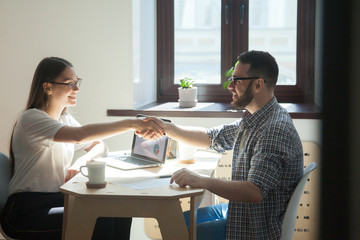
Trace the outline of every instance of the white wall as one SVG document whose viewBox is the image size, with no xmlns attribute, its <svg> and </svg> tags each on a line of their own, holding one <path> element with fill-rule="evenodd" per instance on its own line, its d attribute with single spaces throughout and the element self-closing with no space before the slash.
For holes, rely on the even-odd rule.
<svg viewBox="0 0 360 240">
<path fill-rule="evenodd" d="M 155 43 L 156 35 L 156 29 L 155 0 L 133 0 L 133 79 L 133 97 L 134 101 L 133 104 L 134 108 L 142 106 L 152 102 L 156 99 L 156 41 Z"/>
<path fill-rule="evenodd" d="M 49 56 L 57 56 L 66 58 L 73 63 L 78 74 L 84 79 L 79 96 L 78 105 L 72 111 L 74 116 L 83 124 L 87 123 L 117 120 L 122 118 L 106 116 L 106 109 L 132 109 L 134 105 L 139 106 L 153 101 L 156 97 L 155 74 L 155 19 L 150 13 L 155 10 L 153 0 L 108 0 L 104 1 L 90 0 L 65 0 L 61 1 L 35 0 L 19 0 L 15 1 L 0 1 L 0 107 L 1 111 L 0 126 L 0 151 L 8 153 L 9 141 L 12 127 L 19 113 L 24 109 L 34 71 L 39 61 L 43 58 Z M 302 140 L 320 142 L 320 120 L 293 120 Z M 209 127 L 235 120 L 218 118 L 173 118 L 173 122 L 185 125 L 195 125 Z M 112 150 L 122 150 L 129 149 L 132 133 L 128 132 L 106 140 Z M 144 23 L 150 24 L 144 28 Z"/>
<path fill-rule="evenodd" d="M 33 0 L 29 1 L 25 0 L 9 1 L 0 1 L 0 107 L 1 111 L 0 126 L 0 151 L 8 153 L 10 133 L 18 114 L 24 109 L 26 102 L 34 70 L 41 59 L 48 56 L 57 56 L 66 58 L 73 63 L 78 74 L 84 79 L 79 96 L 78 106 L 72 111 L 78 120 L 83 123 L 113 120 L 106 117 L 106 109 L 113 108 L 131 109 L 133 105 L 132 66 L 132 0 L 108 0 L 104 1 L 90 0 L 65 0 L 61 1 Z"/>
</svg>

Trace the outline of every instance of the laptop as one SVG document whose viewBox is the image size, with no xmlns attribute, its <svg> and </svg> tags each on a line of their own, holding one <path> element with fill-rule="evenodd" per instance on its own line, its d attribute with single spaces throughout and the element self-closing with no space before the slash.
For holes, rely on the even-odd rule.
<svg viewBox="0 0 360 240">
<path fill-rule="evenodd" d="M 96 161 L 101 161 L 106 162 L 107 165 L 118 169 L 127 170 L 143 168 L 154 167 L 163 165 L 165 163 L 166 153 L 168 142 L 168 138 L 166 135 L 156 140 L 145 140 L 141 137 L 135 134 L 134 133 L 131 150 L 131 155 L 110 155 L 106 157 L 101 158 L 97 158 Z"/>
</svg>

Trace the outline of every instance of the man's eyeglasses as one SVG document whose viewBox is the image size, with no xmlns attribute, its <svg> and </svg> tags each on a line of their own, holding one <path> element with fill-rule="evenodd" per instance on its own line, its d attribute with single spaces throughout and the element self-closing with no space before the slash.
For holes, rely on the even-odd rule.
<svg viewBox="0 0 360 240">
<path fill-rule="evenodd" d="M 75 85 L 78 89 L 81 85 L 82 80 L 81 78 L 77 78 L 77 81 L 67 83 L 51 82 L 53 84 L 63 85 L 67 85 L 69 89 L 72 89 L 72 91 L 75 87 Z"/>
<path fill-rule="evenodd" d="M 234 85 L 236 82 L 236 81 L 241 80 L 249 80 L 258 79 L 261 77 L 238 77 L 230 76 L 232 77 L 228 78 L 228 81 L 234 81 Z M 263 81 L 266 82 L 266 80 Z"/>
</svg>

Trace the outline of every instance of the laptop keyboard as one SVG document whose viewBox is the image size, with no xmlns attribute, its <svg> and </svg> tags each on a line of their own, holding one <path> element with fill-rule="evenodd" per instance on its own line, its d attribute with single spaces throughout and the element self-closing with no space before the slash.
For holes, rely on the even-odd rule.
<svg viewBox="0 0 360 240">
<path fill-rule="evenodd" d="M 132 156 L 118 156 L 120 157 L 116 157 L 116 159 L 121 160 L 121 161 L 137 165 L 141 166 L 142 165 L 147 165 L 150 163 L 145 161 Z"/>
</svg>

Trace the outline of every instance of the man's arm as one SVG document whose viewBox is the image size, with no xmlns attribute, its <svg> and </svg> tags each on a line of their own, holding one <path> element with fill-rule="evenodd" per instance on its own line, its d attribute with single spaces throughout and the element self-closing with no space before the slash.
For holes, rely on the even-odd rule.
<svg viewBox="0 0 360 240">
<path fill-rule="evenodd" d="M 188 145 L 192 145 L 203 148 L 208 148 L 210 145 L 210 139 L 207 133 L 207 132 L 206 128 L 196 127 L 190 127 L 180 126 L 169 123 L 165 128 L 165 132 L 168 136 L 181 142 L 187 143 Z"/>
<path fill-rule="evenodd" d="M 205 188 L 211 192 L 229 200 L 245 202 L 258 203 L 262 201 L 262 195 L 260 189 L 256 185 L 251 182 L 247 181 L 236 181 L 222 180 L 214 178 L 206 177 L 201 176 L 187 169 L 181 169 L 173 174 L 171 179 L 171 183 L 176 182 L 180 187 L 184 187 L 188 186 L 196 188 Z"/>
<path fill-rule="evenodd" d="M 230 200 L 257 203 L 262 201 L 262 195 L 260 190 L 254 183 L 247 181 L 229 181 L 206 177 L 201 176 L 187 169 L 182 169 L 172 174 L 171 183 L 175 182 L 181 187 L 187 187 L 185 186 L 204 188 L 220 196 Z M 182 142 L 200 147 L 207 148 L 210 146 L 210 139 L 207 133 L 207 129 L 199 127 L 185 127 L 176 125 L 162 121 L 160 119 L 153 117 L 148 117 L 143 121 L 153 121 L 160 127 L 165 130 L 165 133 L 170 137 Z M 147 133 L 139 133 L 145 135 Z"/>
<path fill-rule="evenodd" d="M 151 121 L 155 122 L 161 129 L 164 129 L 165 133 L 170 137 L 178 141 L 183 142 L 187 144 L 192 145 L 203 148 L 208 148 L 210 145 L 210 139 L 207 133 L 207 129 L 205 128 L 199 127 L 195 127 L 179 126 L 172 123 L 162 121 L 161 119 L 154 117 L 147 117 L 147 118 L 143 120 L 146 122 Z M 139 132 L 136 132 L 139 134 L 145 137 L 145 139 L 148 133 L 144 132 L 143 133 Z"/>
</svg>

